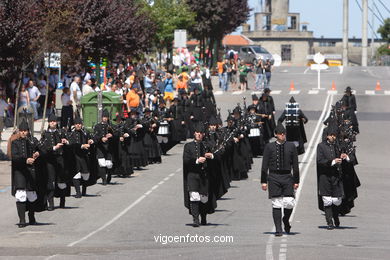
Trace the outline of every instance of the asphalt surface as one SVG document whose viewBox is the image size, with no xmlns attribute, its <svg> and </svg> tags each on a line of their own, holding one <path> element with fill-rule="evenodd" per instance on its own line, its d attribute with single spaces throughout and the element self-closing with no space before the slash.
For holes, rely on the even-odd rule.
<svg viewBox="0 0 390 260">
<path fill-rule="evenodd" d="M 390 128 L 390 96 L 384 90 L 390 90 L 390 68 L 364 68 L 356 67 L 345 69 L 341 73 L 337 67 L 321 74 L 323 89 L 316 94 L 309 94 L 310 90 L 317 87 L 317 74 L 305 68 L 286 67 L 275 69 L 271 83 L 278 116 L 290 97 L 289 90 L 292 79 L 299 94 L 293 95 L 309 119 L 306 128 L 308 140 L 305 154 L 300 156 L 301 185 L 297 192 L 298 203 L 292 218 L 292 236 L 273 237 L 273 223 L 271 215 L 271 205 L 266 192 L 261 191 L 259 182 L 261 158 L 256 158 L 248 179 L 243 181 L 234 181 L 230 190 L 218 204 L 217 212 L 208 217 L 209 225 L 196 228 L 191 227 L 192 219 L 183 205 L 182 174 L 182 144 L 173 148 L 160 165 L 150 165 L 130 178 L 113 178 L 113 185 L 103 186 L 98 184 L 88 189 L 89 196 L 78 199 L 71 197 L 67 199 L 67 208 L 37 214 L 38 225 L 20 229 L 15 225 L 18 221 L 14 198 L 10 195 L 9 184 L 10 162 L 0 162 L 0 259 L 197 259 L 387 259 L 390 252 L 389 198 L 390 194 L 388 177 L 390 152 L 387 139 Z M 360 134 L 357 138 L 357 156 L 359 163 L 356 170 L 362 184 L 358 190 L 359 196 L 351 213 L 341 218 L 341 229 L 330 231 L 324 229 L 325 221 L 323 214 L 317 209 L 315 151 L 322 129 L 321 122 L 330 106 L 340 99 L 347 84 L 356 90 Z M 216 85 L 218 105 L 225 118 L 227 109 L 232 109 L 245 95 L 249 106 L 251 90 L 239 94 L 221 93 Z M 337 93 L 328 93 L 332 85 L 335 81 Z M 379 79 L 383 91 L 374 91 Z M 219 243 L 213 239 L 228 240 Z M 174 236 L 180 236 L 174 243 Z M 204 242 L 208 237 L 211 242 Z M 252 78 L 249 85 L 253 87 Z"/>
</svg>

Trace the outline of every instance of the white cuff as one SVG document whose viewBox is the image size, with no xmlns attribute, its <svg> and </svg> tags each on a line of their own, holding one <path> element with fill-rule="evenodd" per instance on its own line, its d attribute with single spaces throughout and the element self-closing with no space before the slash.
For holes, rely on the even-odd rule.
<svg viewBox="0 0 390 260">
<path fill-rule="evenodd" d="M 56 149 L 54 145 L 53 147 L 53 151 L 56 151 Z"/>
<path fill-rule="evenodd" d="M 214 154 L 211 154 L 211 159 L 214 159 Z"/>
<path fill-rule="evenodd" d="M 199 162 L 197 158 L 196 160 L 196 164 L 199 164 Z"/>
<path fill-rule="evenodd" d="M 347 163 L 348 162 L 350 162 L 350 157 L 348 155 L 346 158 Z"/>
<path fill-rule="evenodd" d="M 336 164 L 336 160 L 334 159 L 331 164 L 331 166 L 334 166 Z"/>
</svg>

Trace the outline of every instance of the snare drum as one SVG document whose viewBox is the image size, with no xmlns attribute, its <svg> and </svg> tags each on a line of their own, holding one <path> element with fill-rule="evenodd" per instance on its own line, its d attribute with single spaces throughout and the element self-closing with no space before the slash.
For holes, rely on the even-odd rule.
<svg viewBox="0 0 390 260">
<path fill-rule="evenodd" d="M 250 131 L 249 137 L 258 137 L 262 134 L 260 134 L 260 129 L 258 128 L 251 128 Z"/>
<path fill-rule="evenodd" d="M 163 121 L 162 123 L 161 121 L 158 131 L 158 135 L 168 135 L 169 133 L 169 125 L 167 121 Z"/>
</svg>

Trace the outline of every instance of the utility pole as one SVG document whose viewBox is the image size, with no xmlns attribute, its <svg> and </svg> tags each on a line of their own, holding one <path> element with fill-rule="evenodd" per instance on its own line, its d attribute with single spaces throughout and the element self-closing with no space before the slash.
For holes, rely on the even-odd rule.
<svg viewBox="0 0 390 260">
<path fill-rule="evenodd" d="M 362 22 L 362 66 L 365 67 L 367 66 L 368 46 L 368 29 L 367 31 L 368 25 L 368 0 L 362 0 L 363 17 Z"/>
<path fill-rule="evenodd" d="M 371 24 L 371 29 L 372 27 L 371 34 L 371 64 L 372 66 L 375 59 L 374 50 L 374 33 L 375 33 L 373 29 L 374 27 L 375 29 L 374 22 L 374 12 L 375 2 L 376 1 L 372 0 L 372 6 L 371 11 L 372 9 Z"/>
<path fill-rule="evenodd" d="M 348 33 L 349 23 L 348 25 L 349 19 L 349 0 L 343 0 L 343 63 L 342 63 L 344 67 L 348 66 Z"/>
</svg>

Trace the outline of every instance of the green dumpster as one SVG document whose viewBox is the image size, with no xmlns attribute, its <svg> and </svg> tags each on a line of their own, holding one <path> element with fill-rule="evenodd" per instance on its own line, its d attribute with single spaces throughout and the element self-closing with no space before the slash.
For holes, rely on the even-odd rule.
<svg viewBox="0 0 390 260">
<path fill-rule="evenodd" d="M 98 92 L 92 92 L 82 97 L 81 100 L 82 112 L 84 125 L 87 130 L 92 131 L 93 127 L 98 123 Z M 103 110 L 106 109 L 110 112 L 110 119 L 113 124 L 117 123 L 112 119 L 116 119 L 116 114 L 122 112 L 122 106 L 123 102 L 122 101 L 121 96 L 113 92 L 102 92 L 102 98 Z"/>
</svg>

